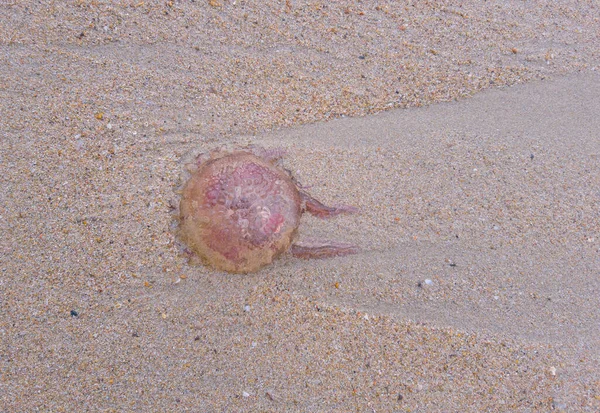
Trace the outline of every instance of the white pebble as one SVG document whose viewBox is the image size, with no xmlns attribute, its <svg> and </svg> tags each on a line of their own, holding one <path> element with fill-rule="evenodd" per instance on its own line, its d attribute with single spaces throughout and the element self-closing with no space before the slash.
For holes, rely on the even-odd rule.
<svg viewBox="0 0 600 413">
<path fill-rule="evenodd" d="M 250 305 L 245 305 L 244 307 L 244 311 L 247 312 L 251 311 L 250 310 Z"/>
<path fill-rule="evenodd" d="M 433 283 L 434 282 L 430 279 L 426 279 L 425 278 L 424 283 L 428 285 L 432 285 Z"/>
<path fill-rule="evenodd" d="M 244 398 L 245 397 L 246 398 L 250 396 L 250 394 L 244 391 L 242 394 Z"/>
</svg>

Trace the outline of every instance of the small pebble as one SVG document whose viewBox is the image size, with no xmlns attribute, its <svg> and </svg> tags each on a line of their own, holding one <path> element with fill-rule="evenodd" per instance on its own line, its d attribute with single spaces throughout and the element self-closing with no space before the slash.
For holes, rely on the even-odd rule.
<svg viewBox="0 0 600 413">
<path fill-rule="evenodd" d="M 433 283 L 434 282 L 430 279 L 425 279 L 424 282 L 426 285 L 432 285 Z"/>
</svg>

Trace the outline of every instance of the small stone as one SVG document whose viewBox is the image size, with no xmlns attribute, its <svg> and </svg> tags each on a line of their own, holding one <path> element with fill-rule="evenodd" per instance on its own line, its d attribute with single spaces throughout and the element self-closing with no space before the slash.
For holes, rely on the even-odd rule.
<svg viewBox="0 0 600 413">
<path fill-rule="evenodd" d="M 247 398 L 251 395 L 250 394 L 244 391 L 242 394 L 243 397 Z"/>
</svg>

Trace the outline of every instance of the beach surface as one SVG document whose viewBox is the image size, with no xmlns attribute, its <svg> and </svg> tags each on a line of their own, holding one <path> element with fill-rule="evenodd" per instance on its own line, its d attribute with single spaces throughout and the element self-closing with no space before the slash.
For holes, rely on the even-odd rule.
<svg viewBox="0 0 600 413">
<path fill-rule="evenodd" d="M 102 2 L 81 0 L 72 2 L 0 3 L 0 412 L 62 411 L 321 412 L 600 412 L 600 16 L 595 3 L 530 1 L 405 3 L 393 2 L 256 2 L 234 1 Z M 298 240 L 327 239 L 360 245 L 357 255 L 320 260 L 301 260 L 286 254 L 256 274 L 232 275 L 189 263 L 176 236 L 179 191 L 187 176 L 185 165 L 199 153 L 249 145 L 285 150 L 283 164 L 311 195 L 327 204 L 354 204 L 360 212 L 324 221 L 304 214 Z"/>
</svg>

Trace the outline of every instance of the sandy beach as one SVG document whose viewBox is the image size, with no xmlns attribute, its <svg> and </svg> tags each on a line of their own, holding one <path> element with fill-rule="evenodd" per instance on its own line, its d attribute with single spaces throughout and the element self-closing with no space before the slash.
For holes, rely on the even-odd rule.
<svg viewBox="0 0 600 413">
<path fill-rule="evenodd" d="M 0 412 L 549 412 L 600 412 L 600 24 L 600 8 L 593 2 L 498 1 L 494 2 L 361 2 L 131 1 L 1 2 L 0 12 Z M 173 215 L 186 174 L 185 165 L 197 153 L 248 145 L 285 149 L 283 164 L 312 195 L 328 204 L 354 204 L 361 212 L 324 221 L 304 214 L 298 239 L 329 239 L 359 244 L 360 254 L 323 260 L 301 260 L 286 254 L 256 274 L 232 275 L 189 263 L 177 238 Z"/>
</svg>

